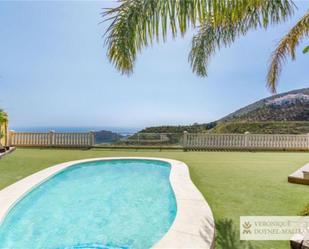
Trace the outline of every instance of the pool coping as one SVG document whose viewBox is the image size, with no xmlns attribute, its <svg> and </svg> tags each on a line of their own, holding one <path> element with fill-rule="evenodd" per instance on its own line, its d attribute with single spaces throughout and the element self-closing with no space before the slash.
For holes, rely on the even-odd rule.
<svg viewBox="0 0 309 249">
<path fill-rule="evenodd" d="M 309 162 L 302 167 L 297 170 L 293 173 L 288 176 L 288 182 L 293 183 L 300 184 L 309 185 L 309 179 L 304 178 L 303 170 L 304 171 L 309 172 Z"/>
<path fill-rule="evenodd" d="M 207 202 L 191 180 L 189 170 L 187 165 L 180 161 L 171 159 L 150 157 L 103 157 L 101 158 L 94 158 L 70 161 L 52 166 L 42 170 L 24 178 L 0 191 L 0 224 L 12 207 L 24 196 L 34 188 L 59 172 L 69 167 L 79 163 L 104 160 L 135 159 L 151 160 L 167 162 L 171 164 L 170 183 L 175 195 L 177 206 L 177 211 L 175 219 L 172 225 L 166 234 L 152 247 L 153 249 L 166 248 L 195 248 L 214 249 L 215 225 L 212 212 Z"/>
</svg>

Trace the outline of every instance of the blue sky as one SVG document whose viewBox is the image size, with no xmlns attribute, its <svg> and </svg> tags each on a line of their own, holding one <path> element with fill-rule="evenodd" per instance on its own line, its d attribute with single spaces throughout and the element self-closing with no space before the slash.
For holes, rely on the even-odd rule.
<svg viewBox="0 0 309 249">
<path fill-rule="evenodd" d="M 130 77 L 120 75 L 107 60 L 102 35 L 107 26 L 100 24 L 102 7 L 110 6 L 112 2 L 71 2 L 56 2 L 0 2 L 0 106 L 9 113 L 11 127 L 32 126 L 52 126 L 141 127 L 153 125 L 202 123 L 215 120 L 233 111 L 259 99 L 270 95 L 265 86 L 267 63 L 271 52 L 280 38 L 309 7 L 309 1 L 296 1 L 298 8 L 293 18 L 289 21 L 266 30 L 251 31 L 246 37 L 239 38 L 232 46 L 220 50 L 212 59 L 209 69 L 209 78 L 199 78 L 192 73 L 187 58 L 190 47 L 192 32 L 183 39 L 179 38 L 145 49 L 138 58 L 134 74 Z M 296 62 L 288 61 L 283 71 L 278 91 L 282 92 L 299 88 L 309 87 L 308 69 L 309 57 L 300 53 L 306 42 L 299 46 Z"/>
</svg>

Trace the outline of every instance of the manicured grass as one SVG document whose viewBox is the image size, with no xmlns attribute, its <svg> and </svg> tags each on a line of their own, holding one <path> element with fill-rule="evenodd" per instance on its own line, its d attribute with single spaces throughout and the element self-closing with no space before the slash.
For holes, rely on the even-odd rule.
<svg viewBox="0 0 309 249">
<path fill-rule="evenodd" d="M 98 149 L 88 150 L 24 149 L 17 149 L 16 151 L 0 160 L 0 190 L 30 174 L 57 163 L 85 158 L 112 156 L 145 156 L 170 158 L 184 161 L 190 168 L 191 176 L 193 181 L 204 195 L 212 209 L 217 222 L 226 219 L 231 219 L 238 231 L 240 216 L 251 215 L 298 215 L 309 201 L 309 186 L 296 185 L 287 182 L 288 175 L 309 161 L 309 153 L 291 153 L 271 152 L 267 153 L 233 152 L 196 152 L 140 150 L 102 150 Z M 289 243 L 276 241 L 252 242 L 253 248 L 268 249 L 276 249 L 289 248 Z M 227 245 L 224 249 L 237 249 Z"/>
</svg>

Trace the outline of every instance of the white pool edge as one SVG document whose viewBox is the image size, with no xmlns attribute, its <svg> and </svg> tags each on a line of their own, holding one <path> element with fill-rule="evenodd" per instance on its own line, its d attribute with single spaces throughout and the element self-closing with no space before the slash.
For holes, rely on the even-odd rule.
<svg viewBox="0 0 309 249">
<path fill-rule="evenodd" d="M 101 158 L 95 158 L 71 161 L 55 165 L 33 174 L 7 187 L 0 191 L 0 224 L 6 215 L 16 202 L 34 188 L 62 170 L 79 163 L 102 160 L 133 159 L 156 160 L 167 162 L 171 164 L 170 183 L 175 195 L 177 206 L 177 213 L 174 221 L 168 232 L 164 235 L 162 239 L 153 246 L 154 249 L 163 248 L 199 248 L 210 249 L 214 248 L 215 228 L 212 212 L 208 204 L 203 196 L 195 186 L 191 180 L 188 167 L 185 163 L 175 160 L 163 158 L 143 157 L 105 157 Z"/>
</svg>

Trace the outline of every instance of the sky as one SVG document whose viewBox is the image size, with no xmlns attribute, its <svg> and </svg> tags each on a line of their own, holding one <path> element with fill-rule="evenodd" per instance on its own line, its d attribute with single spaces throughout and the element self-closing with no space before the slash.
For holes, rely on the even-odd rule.
<svg viewBox="0 0 309 249">
<path fill-rule="evenodd" d="M 271 95 L 265 86 L 267 70 L 270 54 L 279 40 L 309 8 L 309 1 L 295 1 L 298 8 L 290 20 L 282 24 L 273 26 L 266 30 L 253 31 L 244 37 L 240 37 L 231 47 L 221 49 L 211 60 L 207 78 L 201 78 L 193 74 L 187 59 L 194 30 L 190 31 L 184 38 L 169 39 L 166 43 L 155 44 L 151 47 L 144 49 L 138 57 L 133 75 L 129 77 L 121 75 L 109 62 L 106 56 L 106 48 L 102 37 L 107 25 L 100 23 L 102 8 L 111 6 L 112 2 L 102 1 L 98 2 L 90 1 L 57 1 L 49 2 L 39 1 L 29 2 L 23 1 L 8 2 L 0 1 L 0 107 L 8 112 L 11 127 L 127 127 L 142 128 L 146 126 L 204 123 L 216 120 L 246 105 Z M 309 63 L 309 55 L 305 55 L 301 52 L 309 40 L 299 45 L 296 62 L 288 60 L 284 67 L 278 89 L 279 93 L 295 89 L 309 87 L 308 69 Z"/>
</svg>

